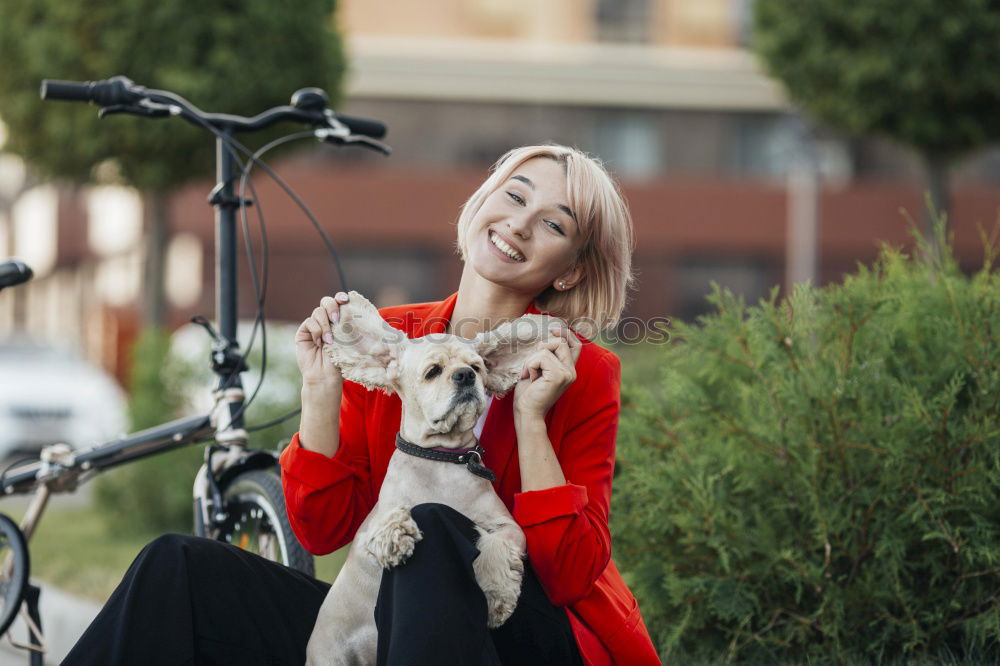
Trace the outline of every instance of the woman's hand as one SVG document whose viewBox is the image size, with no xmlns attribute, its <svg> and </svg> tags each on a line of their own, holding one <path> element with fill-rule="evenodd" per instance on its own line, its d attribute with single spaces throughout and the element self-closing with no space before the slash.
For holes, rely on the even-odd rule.
<svg viewBox="0 0 1000 666">
<path fill-rule="evenodd" d="M 515 388 L 514 403 L 514 413 L 517 420 L 542 420 L 552 406 L 576 378 L 575 366 L 580 354 L 582 345 L 578 337 L 568 328 L 552 328 L 556 337 L 547 342 L 526 361 L 519 381 Z"/>
<path fill-rule="evenodd" d="M 340 390 L 343 380 L 338 368 L 331 363 L 323 352 L 323 345 L 333 343 L 331 326 L 339 320 L 339 310 L 341 305 L 347 303 L 349 298 L 345 292 L 338 292 L 335 297 L 322 297 L 319 307 L 315 308 L 310 317 L 303 321 L 295 335 L 297 361 L 302 377 L 304 387 Z"/>
</svg>

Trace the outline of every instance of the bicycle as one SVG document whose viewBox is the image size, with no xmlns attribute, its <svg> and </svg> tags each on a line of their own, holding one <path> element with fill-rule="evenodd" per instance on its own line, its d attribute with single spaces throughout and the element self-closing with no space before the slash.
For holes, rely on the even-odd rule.
<svg viewBox="0 0 1000 666">
<path fill-rule="evenodd" d="M 96 82 L 42 81 L 41 99 L 97 103 L 100 117 L 123 112 L 153 118 L 178 116 L 211 132 L 216 138 L 216 182 L 208 201 L 215 208 L 216 242 L 216 311 L 218 331 L 203 317 L 193 319 L 213 337 L 211 364 L 218 381 L 214 389 L 215 406 L 210 413 L 177 419 L 79 452 L 62 443 L 44 447 L 37 460 L 0 473 L 0 491 L 5 495 L 34 493 L 20 525 L 0 513 L 0 634 L 6 634 L 20 609 L 29 629 L 29 643 L 10 642 L 30 651 L 31 664 L 41 664 L 45 646 L 39 614 L 39 589 L 29 582 L 30 562 L 28 544 L 52 494 L 71 491 L 103 470 L 195 443 L 210 441 L 194 485 L 194 534 L 231 543 L 311 575 L 314 571 L 312 556 L 300 546 L 288 522 L 277 467 L 278 452 L 248 448 L 247 433 L 293 417 L 297 410 L 272 421 L 252 427 L 244 426 L 244 414 L 263 381 L 264 361 L 256 389 L 247 400 L 240 375 L 248 368 L 237 340 L 237 237 L 236 214 L 239 210 L 259 309 L 247 348 L 252 346 L 259 326 L 266 360 L 266 337 L 263 313 L 263 294 L 247 228 L 247 187 L 257 199 L 248 175 L 253 166 L 261 166 L 302 208 L 328 245 L 343 285 L 344 279 L 334 248 L 314 217 L 294 193 L 260 158 L 276 145 L 308 136 L 339 145 L 359 145 L 389 155 L 390 149 L 378 140 L 387 133 L 384 123 L 332 113 L 325 92 L 317 88 L 303 88 L 293 93 L 290 105 L 274 107 L 251 117 L 203 112 L 178 94 L 140 87 L 122 75 Z M 301 122 L 312 129 L 278 138 L 252 154 L 233 135 L 262 129 L 283 121 Z M 30 280 L 32 270 L 19 261 L 0 264 L 0 289 Z M 239 194 L 234 190 L 239 152 L 249 157 L 241 170 Z M 266 285 L 266 247 L 265 243 L 263 278 Z M 264 229 L 259 199 L 255 204 Z"/>
</svg>

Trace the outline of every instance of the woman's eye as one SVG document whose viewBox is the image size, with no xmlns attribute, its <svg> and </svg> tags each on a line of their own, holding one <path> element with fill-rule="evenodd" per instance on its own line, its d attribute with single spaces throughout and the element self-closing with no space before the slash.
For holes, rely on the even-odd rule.
<svg viewBox="0 0 1000 666">
<path fill-rule="evenodd" d="M 436 377 L 442 372 L 442 368 L 438 365 L 434 365 L 429 369 L 425 375 L 425 379 L 430 380 Z"/>
<path fill-rule="evenodd" d="M 525 202 L 523 198 L 519 195 L 513 192 L 507 192 L 508 197 L 517 204 L 523 206 Z"/>
<path fill-rule="evenodd" d="M 551 228 L 560 234 L 565 236 L 565 233 L 562 228 L 559 224 L 553 221 L 549 220 L 545 220 L 545 223 Z"/>
</svg>

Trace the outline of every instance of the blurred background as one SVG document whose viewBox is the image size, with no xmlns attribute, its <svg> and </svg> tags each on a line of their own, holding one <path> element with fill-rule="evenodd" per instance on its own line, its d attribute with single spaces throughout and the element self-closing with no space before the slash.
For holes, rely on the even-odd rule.
<svg viewBox="0 0 1000 666">
<path fill-rule="evenodd" d="M 919 220 L 923 209 L 924 176 L 916 153 L 886 139 L 845 135 L 816 127 L 794 109 L 748 48 L 753 39 L 751 0 L 429 0 L 418 4 L 376 0 L 340 0 L 336 15 L 346 62 L 340 111 L 387 121 L 394 154 L 389 158 L 316 145 L 283 159 L 279 170 L 315 212 L 338 248 L 352 287 L 370 295 L 379 305 L 441 298 L 456 288 L 460 267 L 452 245 L 459 206 L 484 177 L 490 164 L 510 146 L 553 141 L 576 146 L 605 160 L 622 184 L 636 221 L 639 282 L 628 315 L 690 318 L 708 308 L 703 299 L 712 279 L 755 302 L 772 286 L 807 279 L 826 284 L 874 257 L 879 242 L 910 243 L 902 207 Z M 17 256 L 35 268 L 34 282 L 0 294 L 0 338 L 19 332 L 35 340 L 72 341 L 84 356 L 124 380 L 127 350 L 140 328 L 144 256 L 144 200 L 138 190 L 115 184 L 80 185 L 41 179 L 9 152 L 0 156 L 0 256 Z M 271 262 L 269 320 L 300 321 L 320 297 L 340 288 L 330 261 L 315 232 L 289 200 L 261 178 L 260 195 L 267 208 Z M 213 181 L 207 177 L 170 192 L 165 248 L 166 321 L 171 328 L 213 310 L 213 214 L 205 199 Z M 1000 149 L 988 146 L 959 161 L 953 173 L 952 223 L 959 260 L 970 265 L 981 258 L 975 224 L 993 222 L 1000 202 Z M 241 295 L 246 318 L 255 311 L 246 272 Z M 793 232 L 802 223 L 818 225 L 814 244 Z M 99 127 L 112 136 L 119 118 L 110 118 Z M 96 109 L 73 106 L 75 115 L 92 115 Z M 56 105 L 38 103 L 35 113 L 46 114 Z M 164 81 L 137 80 L 150 87 L 168 87 Z M 72 78 L 52 68 L 48 77 Z"/>
</svg>

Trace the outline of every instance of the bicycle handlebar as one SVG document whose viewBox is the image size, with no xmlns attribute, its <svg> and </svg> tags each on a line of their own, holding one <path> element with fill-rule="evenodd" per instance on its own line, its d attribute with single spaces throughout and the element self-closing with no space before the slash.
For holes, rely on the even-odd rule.
<svg viewBox="0 0 1000 666">
<path fill-rule="evenodd" d="M 106 80 L 81 82 L 44 79 L 41 83 L 40 96 L 43 100 L 58 100 L 94 103 L 102 107 L 102 112 L 111 113 L 123 112 L 144 115 L 181 115 L 200 124 L 206 122 L 217 128 L 235 131 L 255 131 L 285 120 L 296 121 L 320 127 L 336 128 L 338 122 L 353 134 L 376 139 L 384 138 L 387 130 L 386 125 L 379 121 L 336 114 L 329 109 L 326 93 L 319 88 L 303 88 L 293 94 L 290 106 L 275 107 L 252 117 L 204 112 L 180 96 L 170 92 L 146 88 L 136 85 L 125 76 L 116 76 Z"/>
</svg>

